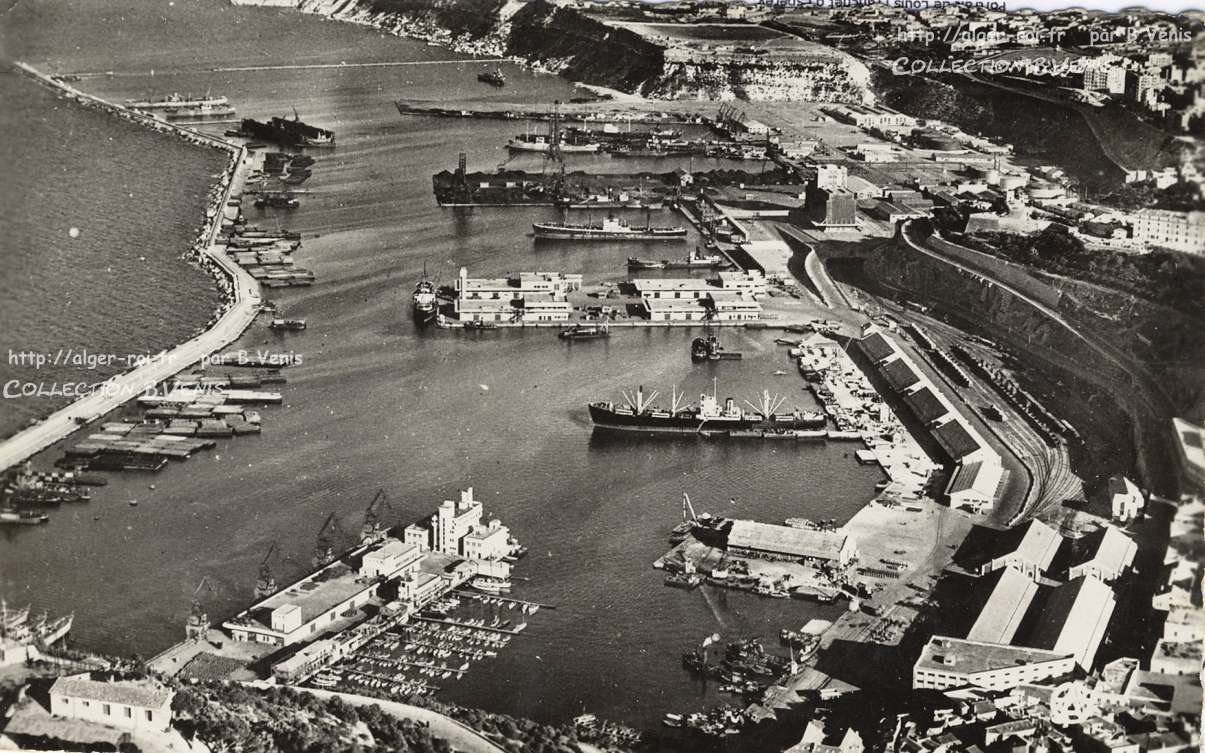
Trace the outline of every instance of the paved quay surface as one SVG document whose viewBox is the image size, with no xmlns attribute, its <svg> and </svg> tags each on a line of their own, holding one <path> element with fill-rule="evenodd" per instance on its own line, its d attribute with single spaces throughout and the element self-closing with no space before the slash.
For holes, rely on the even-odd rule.
<svg viewBox="0 0 1205 753">
<path fill-rule="evenodd" d="M 12 467 L 83 427 L 85 423 L 99 418 L 196 362 L 236 341 L 256 317 L 261 301 L 259 284 L 225 254 L 225 246 L 217 244 L 224 208 L 230 197 L 240 195 L 253 161 L 244 148 L 155 120 L 156 125 L 188 137 L 204 139 L 236 151 L 238 162 L 227 187 L 213 211 L 207 246 L 203 253 L 224 270 L 232 282 L 233 303 L 212 327 L 199 335 L 164 352 L 133 369 L 110 379 L 90 394 L 74 402 L 0 443 L 0 470 Z M 129 112 L 125 108 L 79 91 L 23 63 L 17 63 L 24 71 L 72 96 L 85 98 L 111 110 Z"/>
</svg>

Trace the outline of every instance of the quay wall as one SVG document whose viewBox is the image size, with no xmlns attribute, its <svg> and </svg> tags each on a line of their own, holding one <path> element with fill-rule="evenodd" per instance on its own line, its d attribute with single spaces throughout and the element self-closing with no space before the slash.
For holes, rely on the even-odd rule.
<svg viewBox="0 0 1205 753">
<path fill-rule="evenodd" d="M 232 194 L 240 192 L 249 168 L 247 152 L 244 148 L 184 127 L 175 126 L 83 92 L 22 62 L 15 65 L 23 73 L 66 94 L 82 105 L 101 109 L 116 116 L 165 133 L 173 133 L 189 143 L 223 150 L 231 154 L 228 167 L 210 193 L 210 204 L 206 215 L 207 225 L 192 248 L 193 259 L 213 274 L 224 294 L 225 302 L 205 326 L 190 339 L 129 370 L 111 378 L 94 391 L 62 408 L 0 443 L 0 471 L 15 466 L 208 355 L 236 341 L 253 321 L 259 310 L 260 296 L 258 282 L 226 255 L 223 246 L 217 244 L 225 207 Z"/>
</svg>

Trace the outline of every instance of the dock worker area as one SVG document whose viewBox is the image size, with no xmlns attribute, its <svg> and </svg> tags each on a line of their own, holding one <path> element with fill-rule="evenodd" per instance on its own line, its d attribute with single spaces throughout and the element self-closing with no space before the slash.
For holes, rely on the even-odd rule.
<svg viewBox="0 0 1205 753">
<path fill-rule="evenodd" d="M 156 672 L 187 679 L 272 679 L 280 683 L 372 694 L 397 700 L 434 693 L 449 681 L 463 678 L 472 662 L 492 658 L 527 627 L 529 616 L 549 606 L 501 594 L 509 591 L 512 566 L 526 552 L 497 519 L 485 519 L 483 506 L 469 487 L 457 500 L 445 500 L 429 519 L 405 526 L 399 539 L 379 524 L 366 524 L 360 544 L 336 556 L 324 526 L 315 555 L 315 570 L 278 589 L 264 560 L 254 603 L 213 628 L 197 597 L 186 627 L 188 639 L 150 661 Z"/>
</svg>

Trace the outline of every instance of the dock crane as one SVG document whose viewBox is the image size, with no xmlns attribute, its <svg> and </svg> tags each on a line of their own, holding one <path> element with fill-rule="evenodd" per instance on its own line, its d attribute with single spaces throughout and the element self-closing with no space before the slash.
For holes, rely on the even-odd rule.
<svg viewBox="0 0 1205 753">
<path fill-rule="evenodd" d="M 361 544 L 377 543 L 385 538 L 388 526 L 382 524 L 382 518 L 388 513 L 392 513 L 393 509 L 384 490 L 380 488 L 366 509 L 361 532 Z"/>
<path fill-rule="evenodd" d="M 327 517 L 323 525 L 319 530 L 313 562 L 314 568 L 325 566 L 334 560 L 334 539 L 338 536 L 342 536 L 344 532 L 339 523 L 336 514 L 332 511 Z"/>
<path fill-rule="evenodd" d="M 185 624 L 186 638 L 191 641 L 198 642 L 205 639 L 211 624 L 208 616 L 202 604 L 201 595 L 203 590 L 213 591 L 213 587 L 209 584 L 208 576 L 204 576 L 192 595 L 190 613 Z"/>
<path fill-rule="evenodd" d="M 254 591 L 254 599 L 258 601 L 267 597 L 276 592 L 277 584 L 272 572 L 271 565 L 279 557 L 279 548 L 275 540 L 270 546 L 259 566 L 257 581 Z"/>
</svg>

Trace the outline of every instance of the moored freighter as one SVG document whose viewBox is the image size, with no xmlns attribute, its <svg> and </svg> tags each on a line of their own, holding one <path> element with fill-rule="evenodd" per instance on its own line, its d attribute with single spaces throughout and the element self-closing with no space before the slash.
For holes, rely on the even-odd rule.
<svg viewBox="0 0 1205 753">
<path fill-rule="evenodd" d="M 274 117 L 265 123 L 251 119 L 242 119 L 240 131 L 243 136 L 260 141 L 270 141 L 284 146 L 303 147 L 335 147 L 335 135 L 333 131 L 312 126 L 301 121 L 295 111 L 293 119 Z"/>
<path fill-rule="evenodd" d="M 681 227 L 661 227 L 649 225 L 633 227 L 624 220 L 609 216 L 600 223 L 579 224 L 563 222 L 533 223 L 532 228 L 537 239 L 581 240 L 590 241 L 671 240 L 683 240 L 686 236 L 686 229 Z"/>
<path fill-rule="evenodd" d="M 641 388 L 632 396 L 625 395 L 626 405 L 617 405 L 609 401 L 592 403 L 588 407 L 595 428 L 654 433 L 702 433 L 706 434 L 736 432 L 745 435 L 755 432 L 778 433 L 809 431 L 824 428 L 826 421 L 824 414 L 809 412 L 776 413 L 783 400 L 763 393 L 760 407 L 749 404 L 753 410 L 747 411 L 737 406 L 733 398 L 728 398 L 721 404 L 715 393 L 701 395 L 697 405 L 685 406 L 680 404 L 681 396 L 675 392 L 671 406 L 667 409 L 651 404 L 656 397 L 656 391 L 646 399 Z"/>
<path fill-rule="evenodd" d="M 236 111 L 224 96 L 195 97 L 172 94 L 162 99 L 136 100 L 127 100 L 126 106 L 175 125 L 198 125 L 216 123 L 233 122 L 237 120 Z"/>
</svg>

